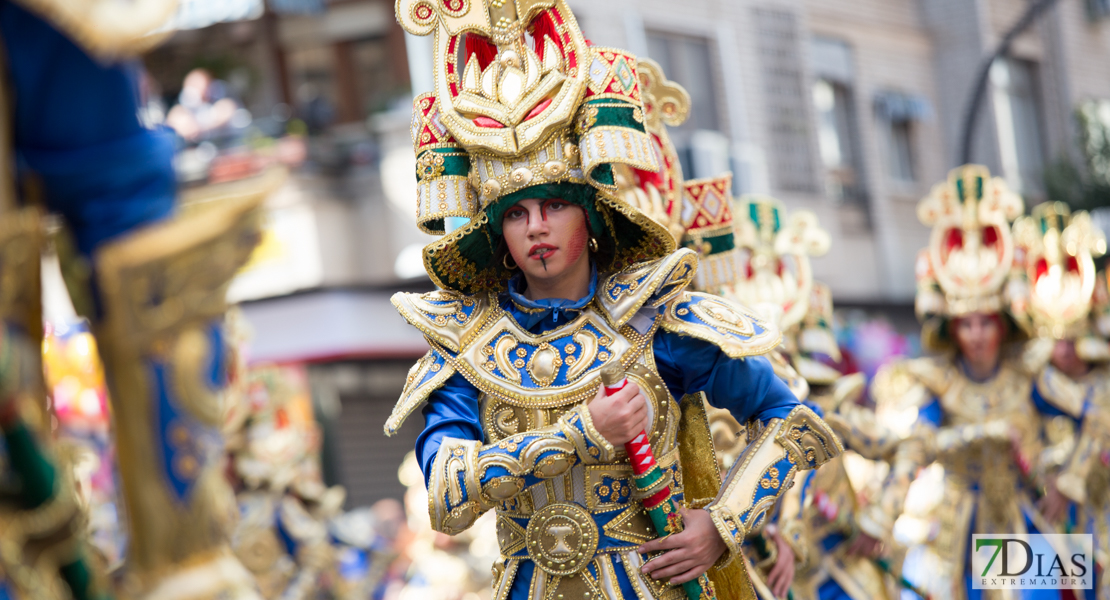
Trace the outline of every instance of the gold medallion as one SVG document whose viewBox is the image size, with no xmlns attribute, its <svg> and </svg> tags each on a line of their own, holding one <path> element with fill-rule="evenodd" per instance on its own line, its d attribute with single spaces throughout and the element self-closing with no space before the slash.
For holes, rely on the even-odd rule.
<svg viewBox="0 0 1110 600">
<path fill-rule="evenodd" d="M 526 531 L 526 541 L 529 555 L 540 569 L 550 574 L 560 576 L 572 575 L 583 570 L 593 558 L 599 544 L 599 531 L 591 515 L 583 508 L 575 504 L 559 503 L 547 506 L 532 517 Z"/>
</svg>

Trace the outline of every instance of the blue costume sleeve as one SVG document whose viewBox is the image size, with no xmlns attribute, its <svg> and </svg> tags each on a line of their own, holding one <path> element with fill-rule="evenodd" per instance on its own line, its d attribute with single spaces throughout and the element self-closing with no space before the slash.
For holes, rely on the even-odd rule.
<svg viewBox="0 0 1110 600">
<path fill-rule="evenodd" d="M 426 481 L 433 462 L 444 439 L 450 437 L 457 439 L 483 441 L 478 405 L 479 391 L 461 375 L 457 373 L 447 379 L 441 387 L 431 394 L 423 412 L 425 419 L 425 427 L 417 439 L 416 450 Z"/>
<path fill-rule="evenodd" d="M 935 427 L 940 427 L 942 420 L 942 409 L 939 400 L 934 397 L 931 402 L 919 409 L 918 415 L 918 419 Z"/>
<path fill-rule="evenodd" d="M 502 502 L 514 501 L 517 494 L 543 480 L 561 475 L 577 464 L 598 464 L 613 460 L 616 451 L 594 428 L 585 404 L 577 405 L 559 417 L 556 423 L 539 429 L 523 431 L 494 443 L 485 444 L 479 413 L 479 391 L 462 376 L 455 373 L 430 395 L 423 411 L 426 423 L 416 442 L 416 450 L 430 495 L 433 529 L 453 534 L 469 527 L 477 516 Z"/>
<path fill-rule="evenodd" d="M 671 394 L 677 399 L 692 393 L 705 392 L 710 406 L 728 410 L 738 422 L 743 423 L 755 418 L 765 422 L 773 418 L 784 418 L 801 403 L 783 382 L 774 374 L 772 364 L 760 355 L 737 360 L 729 357 L 715 345 L 705 341 L 671 332 L 660 330 L 654 336 L 654 354 L 658 368 Z"/>
<path fill-rule="evenodd" d="M 1083 418 L 1087 414 L 1087 409 L 1090 403 L 1090 393 L 1088 390 L 1088 397 L 1084 399 L 1082 410 L 1078 418 L 1062 410 L 1045 398 L 1039 388 L 1039 385 L 1035 382 L 1032 388 L 1032 400 L 1037 410 L 1044 416 L 1051 417 L 1065 416 L 1074 421 L 1078 424 L 1082 424 Z"/>
<path fill-rule="evenodd" d="M 485 439 L 479 415 L 478 390 L 460 374 L 456 373 L 446 380 L 442 386 L 430 394 L 424 410 L 425 428 L 418 437 L 416 450 L 427 483 L 433 471 L 433 464 L 447 438 L 465 442 L 477 442 L 480 446 L 477 457 L 479 462 L 492 461 L 488 466 L 483 467 L 476 481 L 483 486 L 495 479 L 520 478 L 525 488 L 542 480 L 533 470 L 546 458 L 564 457 L 566 469 L 583 459 L 593 461 L 612 454 L 612 447 L 598 435 L 589 421 L 587 408 L 574 408 L 562 417 L 559 423 L 542 429 L 518 433 L 515 443 L 482 445 Z M 563 440 L 568 444 L 559 444 L 534 452 L 528 451 L 532 444 L 555 438 Z M 519 464 L 519 468 L 511 469 L 505 464 Z"/>
<path fill-rule="evenodd" d="M 142 66 L 136 61 L 118 64 L 100 64 L 42 19 L 11 2 L 0 3 L 0 33 L 14 90 L 11 99 L 14 116 L 14 140 L 20 172 L 30 171 L 41 178 L 47 206 L 67 218 L 82 252 L 89 256 L 99 243 L 143 224 L 168 216 L 173 207 L 176 186 L 173 168 L 174 138 L 168 130 L 153 131 L 143 128 L 137 116 L 138 101 L 137 80 Z"/>
</svg>

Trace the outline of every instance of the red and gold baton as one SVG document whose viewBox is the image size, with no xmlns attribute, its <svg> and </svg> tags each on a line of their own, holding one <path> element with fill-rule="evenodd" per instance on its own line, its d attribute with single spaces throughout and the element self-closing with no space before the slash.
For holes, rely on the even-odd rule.
<svg viewBox="0 0 1110 600">
<path fill-rule="evenodd" d="M 641 496 L 646 495 L 643 504 L 653 523 L 656 532 L 661 536 L 665 536 L 682 531 L 683 525 L 678 503 L 672 498 L 670 486 L 656 460 L 650 444 L 650 438 L 646 431 L 641 431 L 633 440 L 626 443 L 625 448 L 632 466 L 634 483 Z M 602 368 L 600 373 L 606 396 L 611 395 L 624 388 L 629 381 L 619 364 L 613 363 Z M 706 575 L 702 574 L 697 579 L 681 584 L 689 600 L 716 600 L 714 590 Z"/>
</svg>

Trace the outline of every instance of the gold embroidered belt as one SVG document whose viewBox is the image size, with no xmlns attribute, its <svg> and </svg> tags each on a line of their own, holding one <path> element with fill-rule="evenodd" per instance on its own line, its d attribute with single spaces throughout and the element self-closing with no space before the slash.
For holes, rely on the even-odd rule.
<svg viewBox="0 0 1110 600">
<path fill-rule="evenodd" d="M 564 475 L 540 482 L 523 491 L 518 497 L 497 512 L 497 532 L 502 558 L 526 558 L 534 561 L 539 568 L 553 575 L 570 575 L 583 570 L 598 553 L 626 551 L 658 537 L 650 519 L 639 500 L 635 498 L 631 467 L 626 463 L 607 465 L 577 465 Z M 666 454 L 659 462 L 664 471 L 676 479 L 678 451 L 674 449 Z"/>
</svg>

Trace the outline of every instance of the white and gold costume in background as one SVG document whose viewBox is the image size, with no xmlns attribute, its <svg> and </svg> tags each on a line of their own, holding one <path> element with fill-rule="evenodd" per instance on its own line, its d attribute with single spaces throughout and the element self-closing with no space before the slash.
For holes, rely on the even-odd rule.
<svg viewBox="0 0 1110 600">
<path fill-rule="evenodd" d="M 1110 404 L 1110 348 L 1107 340 L 1110 322 L 1106 319 L 1110 296 L 1104 273 L 1098 274 L 1094 259 L 1106 254 L 1106 240 L 1085 211 L 1072 213 L 1066 203 L 1050 202 L 1035 206 L 1030 216 L 1019 219 L 1013 228 L 1020 259 L 1011 311 L 1033 338 L 1026 352 L 1040 367 L 1034 382 L 1034 399 L 1051 413 L 1044 426 L 1044 448 L 1037 466 L 1047 485 L 1053 485 L 1077 506 L 1073 530 L 1093 534 L 1095 560 L 1104 575 L 1096 578 L 1095 594 L 1100 598 L 1110 596 L 1110 584 L 1104 574 L 1110 565 L 1110 469 L 1102 456 L 1110 441 L 1107 417 Z M 1074 380 L 1048 360 L 1054 345 L 1063 341 L 1073 344 L 1076 357 L 1088 365 L 1086 374 Z M 1075 424 L 1082 419 L 1081 429 Z"/>
<path fill-rule="evenodd" d="M 906 575 L 937 597 L 966 598 L 969 584 L 964 577 L 972 533 L 1051 532 L 1052 528 L 1034 506 L 1042 472 L 1037 468 L 1043 455 L 1045 415 L 1033 401 L 1033 385 L 1048 355 L 1022 349 L 1004 340 L 997 372 L 981 382 L 966 373 L 954 339 L 955 319 L 976 313 L 995 316 L 1003 336 L 1020 334 L 1003 311 L 1019 305 L 1024 283 L 1019 273 L 1027 247 L 1010 223 L 1022 213 L 1022 200 L 998 178 L 991 179 L 985 167 L 969 165 L 956 169 L 918 205 L 918 218 L 933 229 L 928 247 L 918 255 L 916 310 L 923 323 L 923 346 L 937 355 L 895 362 L 877 373 L 872 389 L 880 418 L 901 435 L 881 507 L 877 507 L 871 520 L 889 531 L 895 518 L 904 513 L 906 493 L 919 468 L 937 461 L 942 489 L 932 491 L 933 499 L 905 515 L 909 522 L 924 523 L 915 542 L 923 544 Z M 983 598 L 1008 598 L 1012 590 L 983 590 Z"/>
</svg>

